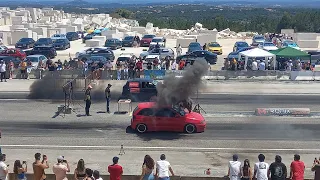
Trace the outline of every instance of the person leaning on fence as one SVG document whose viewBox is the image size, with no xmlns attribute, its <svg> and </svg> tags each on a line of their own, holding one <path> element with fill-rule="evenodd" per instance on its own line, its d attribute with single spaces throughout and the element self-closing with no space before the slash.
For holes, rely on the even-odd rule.
<svg viewBox="0 0 320 180">
<path fill-rule="evenodd" d="M 27 165 L 26 161 L 22 161 L 24 162 L 22 164 L 20 160 L 16 160 L 14 163 L 14 166 L 13 171 L 16 176 L 17 180 L 25 180 L 27 179 L 25 174 L 27 171 Z"/>
</svg>

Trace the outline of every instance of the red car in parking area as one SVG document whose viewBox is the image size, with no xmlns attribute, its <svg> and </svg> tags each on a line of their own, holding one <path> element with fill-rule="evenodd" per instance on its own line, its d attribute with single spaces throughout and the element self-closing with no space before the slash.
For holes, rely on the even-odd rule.
<svg viewBox="0 0 320 180">
<path fill-rule="evenodd" d="M 10 49 L 7 49 L 1 52 L 0 55 L 3 56 L 12 56 L 16 58 L 18 58 L 22 60 L 26 58 L 26 53 L 20 49 L 8 48 Z"/>
<path fill-rule="evenodd" d="M 146 34 L 148 35 L 144 35 L 140 41 L 140 46 L 143 47 L 149 47 L 151 42 L 154 37 L 155 37 L 157 36 L 150 34 Z"/>
<path fill-rule="evenodd" d="M 184 132 L 189 133 L 204 132 L 206 127 L 206 122 L 204 118 L 201 114 L 194 112 L 187 112 L 179 107 L 166 107 L 160 108 L 156 107 L 154 102 L 146 102 L 144 103 L 139 103 L 135 109 L 132 114 L 131 124 L 131 128 L 135 130 L 139 133 L 161 131 Z"/>
</svg>

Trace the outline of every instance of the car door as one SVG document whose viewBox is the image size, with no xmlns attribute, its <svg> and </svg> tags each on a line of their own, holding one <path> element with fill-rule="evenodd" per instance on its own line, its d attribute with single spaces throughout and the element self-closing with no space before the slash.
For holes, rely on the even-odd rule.
<svg viewBox="0 0 320 180">
<path fill-rule="evenodd" d="M 155 114 L 155 119 L 157 127 L 158 130 L 159 128 L 159 131 L 176 131 L 177 126 L 174 126 L 175 124 L 174 120 L 175 118 L 176 113 L 170 108 L 161 108 L 157 110 Z"/>
<path fill-rule="evenodd" d="M 134 118 L 136 122 L 134 123 L 137 124 L 141 123 L 146 125 L 149 131 L 158 131 L 157 126 L 158 128 L 157 123 L 154 112 L 154 109 L 150 108 L 144 108 L 146 109 L 142 109 Z"/>
</svg>

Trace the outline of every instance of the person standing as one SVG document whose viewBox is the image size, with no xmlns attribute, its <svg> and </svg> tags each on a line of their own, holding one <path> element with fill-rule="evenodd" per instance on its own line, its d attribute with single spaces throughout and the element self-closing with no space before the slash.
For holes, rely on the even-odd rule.
<svg viewBox="0 0 320 180">
<path fill-rule="evenodd" d="M 63 156 L 59 156 L 57 159 L 57 164 L 53 165 L 53 173 L 55 174 L 56 178 L 56 180 L 67 180 L 66 172 L 70 172 L 70 168 L 68 163 L 66 159 L 65 161 L 64 158 Z M 62 164 L 65 162 L 66 164 L 67 165 Z"/>
<path fill-rule="evenodd" d="M 247 159 L 245 159 L 244 162 L 244 164 L 241 171 L 242 171 L 242 176 L 241 180 L 252 180 L 252 171 L 250 165 L 250 161 Z"/>
<path fill-rule="evenodd" d="M 313 165 L 311 169 L 311 170 L 315 172 L 314 180 L 319 180 L 320 178 L 320 165 L 318 160 L 317 159 L 316 157 L 313 164 Z"/>
<path fill-rule="evenodd" d="M 23 161 L 22 165 L 20 160 L 16 160 L 14 163 L 14 167 L 13 171 L 16 176 L 17 180 L 27 180 L 25 173 L 27 172 L 27 165 L 26 161 Z M 24 168 L 23 166 L 24 164 Z"/>
<path fill-rule="evenodd" d="M 294 154 L 294 161 L 291 163 L 290 168 L 290 178 L 288 179 L 297 180 L 304 180 L 304 174 L 305 166 L 303 162 L 301 161 L 300 160 L 300 155 L 296 154 L 295 156 Z"/>
<path fill-rule="evenodd" d="M 172 176 L 174 176 L 174 173 L 169 162 L 165 160 L 167 159 L 166 158 L 165 154 L 161 154 L 160 159 L 160 161 L 157 161 L 156 166 L 156 178 L 157 176 L 159 180 L 170 180 L 169 171 L 171 172 Z"/>
<path fill-rule="evenodd" d="M 269 168 L 268 175 L 269 176 L 271 180 L 286 180 L 287 174 L 287 168 L 283 162 L 282 164 L 282 160 L 281 156 L 277 155 L 275 157 L 275 162 L 272 163 Z"/>
<path fill-rule="evenodd" d="M 142 173 L 140 177 L 140 180 L 154 180 L 155 178 L 153 172 L 155 164 L 154 160 L 148 155 L 146 155 L 144 159 L 144 162 L 142 166 Z"/>
<path fill-rule="evenodd" d="M 2 59 L 0 62 L 0 69 L 1 81 L 2 83 L 4 79 L 5 82 L 7 82 L 6 77 L 6 65 L 4 61 Z"/>
<path fill-rule="evenodd" d="M 5 156 L 4 154 L 0 154 L 0 179 L 3 180 L 8 180 L 8 168 L 4 161 L 5 161 Z"/>
<path fill-rule="evenodd" d="M 207 50 L 207 45 L 206 42 L 203 46 L 203 50 Z"/>
<path fill-rule="evenodd" d="M 176 49 L 177 57 L 181 55 L 182 53 L 182 48 L 180 44 L 179 44 L 177 48 Z"/>
<path fill-rule="evenodd" d="M 111 93 L 110 89 L 112 85 L 110 84 L 108 84 L 106 89 L 105 90 L 106 103 L 107 113 L 110 113 L 110 108 L 109 107 L 110 103 Z"/>
<path fill-rule="evenodd" d="M 85 104 L 86 102 L 85 106 L 85 110 L 86 116 L 91 116 L 89 112 L 91 105 L 91 92 L 92 86 L 90 85 L 89 84 L 85 92 Z"/>
<path fill-rule="evenodd" d="M 35 156 L 35 162 L 33 164 L 34 180 L 45 180 L 46 178 L 46 176 L 44 170 L 49 168 L 49 164 L 47 158 L 47 156 L 45 155 L 43 155 L 43 159 L 41 162 L 40 158 L 41 160 L 41 155 L 40 153 L 36 153 Z"/>
<path fill-rule="evenodd" d="M 259 154 L 259 157 L 258 155 L 259 162 L 256 163 L 254 167 L 254 176 L 256 179 L 257 180 L 268 180 L 268 171 L 269 167 L 268 163 L 263 162 L 265 161 L 265 156 L 263 154 Z"/>
<path fill-rule="evenodd" d="M 229 167 L 228 171 L 228 175 L 230 179 L 231 180 L 240 180 L 241 174 L 241 162 L 238 161 L 238 155 L 234 154 L 236 155 L 233 155 L 233 160 L 231 161 L 229 161 L 228 167 Z"/>
<path fill-rule="evenodd" d="M 123 170 L 122 165 L 121 167 L 118 163 L 119 159 L 118 157 L 113 157 L 113 164 L 108 166 L 108 171 L 110 174 L 110 180 L 121 180 L 121 177 L 123 173 Z"/>
</svg>

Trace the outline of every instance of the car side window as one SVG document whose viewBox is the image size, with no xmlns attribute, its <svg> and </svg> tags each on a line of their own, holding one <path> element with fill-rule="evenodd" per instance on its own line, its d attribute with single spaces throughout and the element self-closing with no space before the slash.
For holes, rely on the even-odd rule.
<svg viewBox="0 0 320 180">
<path fill-rule="evenodd" d="M 175 117 L 176 113 L 171 110 L 172 109 L 167 108 L 163 108 L 163 109 L 158 110 L 155 115 L 155 116 L 160 117 Z"/>
<path fill-rule="evenodd" d="M 153 116 L 154 114 L 153 109 L 147 108 L 146 109 L 142 109 L 137 115 L 146 116 Z"/>
</svg>

